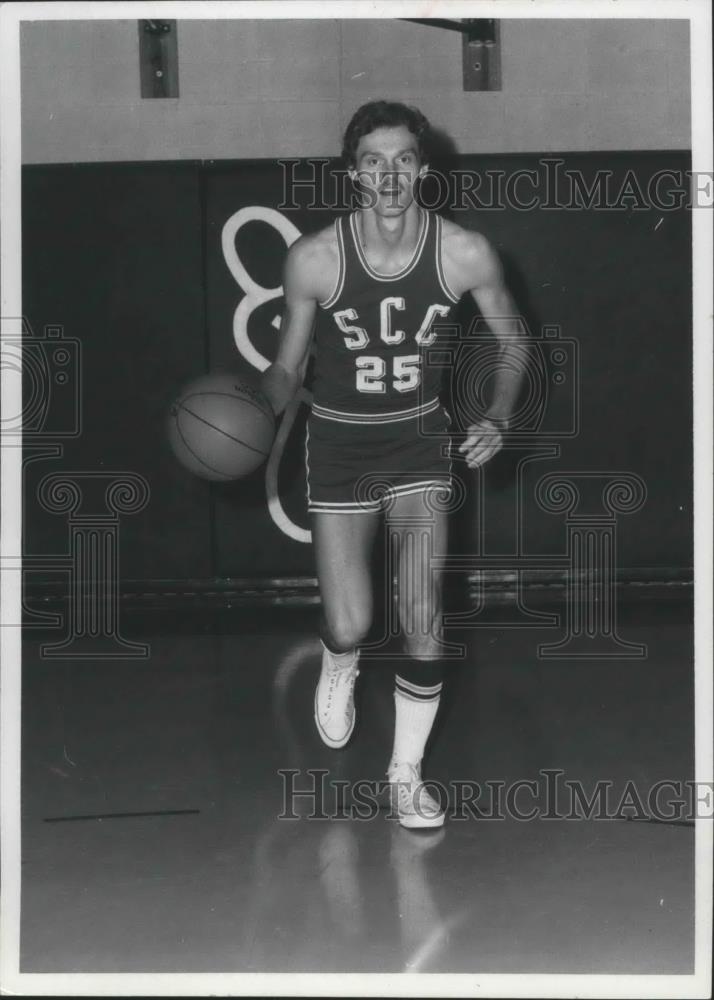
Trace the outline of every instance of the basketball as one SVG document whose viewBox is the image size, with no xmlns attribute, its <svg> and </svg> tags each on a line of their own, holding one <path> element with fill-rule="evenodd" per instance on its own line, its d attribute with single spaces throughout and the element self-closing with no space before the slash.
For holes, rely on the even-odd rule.
<svg viewBox="0 0 714 1000">
<path fill-rule="evenodd" d="M 176 457 L 187 470 L 201 478 L 212 481 L 231 481 L 247 476 L 261 465 L 269 455 L 275 434 L 275 418 L 272 408 L 263 393 L 243 376 L 230 373 L 213 373 L 198 378 L 184 387 L 170 407 L 167 424 L 169 442 Z"/>
</svg>

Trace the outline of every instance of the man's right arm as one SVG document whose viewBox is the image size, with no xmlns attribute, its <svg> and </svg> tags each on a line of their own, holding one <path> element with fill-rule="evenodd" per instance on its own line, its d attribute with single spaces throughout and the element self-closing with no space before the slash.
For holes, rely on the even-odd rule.
<svg viewBox="0 0 714 1000">
<path fill-rule="evenodd" d="M 301 238 L 289 249 L 284 270 L 283 286 L 285 301 L 285 308 L 281 323 L 278 353 L 274 363 L 262 374 L 261 387 L 277 416 L 284 410 L 302 384 L 307 366 L 319 292 L 314 283 L 314 258 L 309 239 Z"/>
</svg>

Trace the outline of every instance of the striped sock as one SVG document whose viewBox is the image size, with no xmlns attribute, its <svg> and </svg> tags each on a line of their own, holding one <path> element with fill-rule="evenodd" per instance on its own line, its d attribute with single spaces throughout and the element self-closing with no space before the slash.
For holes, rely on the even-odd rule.
<svg viewBox="0 0 714 1000">
<path fill-rule="evenodd" d="M 416 768 L 420 765 L 426 744 L 436 716 L 439 704 L 442 682 L 434 678 L 435 683 L 427 685 L 416 684 L 397 673 L 395 680 L 395 720 L 394 741 L 390 768 L 399 763 L 412 763 Z"/>
</svg>

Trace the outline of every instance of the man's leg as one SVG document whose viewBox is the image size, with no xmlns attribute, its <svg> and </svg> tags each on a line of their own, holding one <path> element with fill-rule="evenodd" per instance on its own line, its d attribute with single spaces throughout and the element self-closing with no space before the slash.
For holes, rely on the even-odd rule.
<svg viewBox="0 0 714 1000">
<path fill-rule="evenodd" d="M 391 781 L 402 785 L 397 797 L 400 820 L 406 827 L 437 826 L 443 823 L 444 815 L 438 804 L 424 792 L 419 793 L 422 757 L 438 710 L 443 677 L 442 614 L 442 571 L 429 563 L 430 554 L 445 554 L 447 537 L 447 514 L 430 504 L 425 492 L 397 497 L 387 516 L 390 539 L 395 539 L 398 548 L 397 601 L 405 656 L 399 665 L 395 679 L 395 727 L 393 749 L 388 773 Z"/>
<path fill-rule="evenodd" d="M 322 603 L 321 639 L 323 647 L 322 668 L 315 696 L 315 722 L 323 742 L 334 748 L 340 748 L 348 742 L 354 728 L 355 718 L 353 691 L 358 672 L 359 644 L 369 631 L 373 610 L 372 585 L 370 575 L 370 558 L 381 513 L 376 511 L 360 513 L 316 513 L 312 515 L 314 551 Z"/>
</svg>

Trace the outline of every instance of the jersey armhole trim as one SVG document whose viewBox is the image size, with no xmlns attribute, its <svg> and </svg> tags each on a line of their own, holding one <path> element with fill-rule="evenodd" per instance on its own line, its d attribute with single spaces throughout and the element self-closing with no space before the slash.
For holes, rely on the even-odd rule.
<svg viewBox="0 0 714 1000">
<path fill-rule="evenodd" d="M 318 305 L 324 309 L 330 308 L 339 298 L 342 292 L 344 284 L 346 267 L 345 266 L 345 259 L 344 242 L 341 221 L 339 217 L 335 221 L 335 230 L 337 239 L 339 264 L 338 265 L 338 273 L 335 287 L 329 297 L 321 301 L 318 301 Z"/>
<path fill-rule="evenodd" d="M 444 272 L 442 262 L 442 221 L 441 217 L 436 215 L 437 227 L 437 237 L 435 241 L 435 251 L 437 275 L 442 289 L 446 296 L 454 303 L 460 302 L 460 297 L 455 295 L 447 283 Z"/>
</svg>

